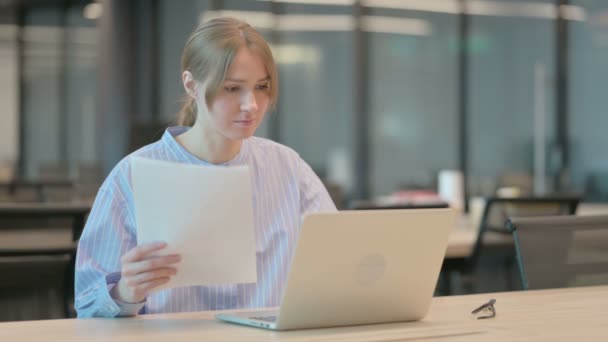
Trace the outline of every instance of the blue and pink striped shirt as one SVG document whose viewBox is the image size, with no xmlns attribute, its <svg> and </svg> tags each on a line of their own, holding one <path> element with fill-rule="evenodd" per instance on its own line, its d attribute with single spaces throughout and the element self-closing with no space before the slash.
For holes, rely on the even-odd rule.
<svg viewBox="0 0 608 342">
<path fill-rule="evenodd" d="M 287 147 L 263 138 L 254 137 L 244 140 L 238 155 L 228 162 L 218 165 L 211 164 L 194 157 L 175 140 L 175 136 L 187 131 L 187 127 L 170 127 L 159 141 L 144 147 L 124 158 L 113 170 L 100 188 L 78 246 L 75 281 L 75 306 L 79 317 L 104 317 L 131 316 L 140 313 L 162 313 L 279 306 L 303 216 L 309 212 L 336 211 L 335 207 L 320 179 L 295 151 Z M 134 156 L 167 161 L 215 167 L 227 167 L 246 164 L 250 170 L 252 188 L 257 262 L 257 284 L 228 284 L 220 286 L 197 286 L 162 290 L 149 295 L 143 304 L 131 304 L 119 302 L 110 297 L 109 291 L 120 279 L 120 257 L 136 245 L 136 227 L 131 178 L 131 163 Z"/>
</svg>

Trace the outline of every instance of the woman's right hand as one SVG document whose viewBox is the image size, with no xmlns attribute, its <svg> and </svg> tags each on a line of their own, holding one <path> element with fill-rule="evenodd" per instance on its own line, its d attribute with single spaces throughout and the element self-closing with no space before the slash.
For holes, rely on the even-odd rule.
<svg viewBox="0 0 608 342">
<path fill-rule="evenodd" d="M 168 282 L 171 276 L 176 275 L 176 269 L 172 266 L 181 260 L 180 255 L 153 256 L 152 254 L 165 248 L 167 244 L 163 242 L 155 242 L 134 247 L 121 258 L 121 278 L 115 287 L 111 290 L 111 296 L 115 299 L 128 303 L 139 303 L 143 301 L 151 290 Z"/>
</svg>

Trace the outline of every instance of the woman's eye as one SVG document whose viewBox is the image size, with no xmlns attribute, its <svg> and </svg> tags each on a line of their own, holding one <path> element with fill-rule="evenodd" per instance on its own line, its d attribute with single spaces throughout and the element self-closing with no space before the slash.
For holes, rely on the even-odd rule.
<svg viewBox="0 0 608 342">
<path fill-rule="evenodd" d="M 226 86 L 225 89 L 227 92 L 237 92 L 239 91 L 239 87 L 237 86 Z"/>
<path fill-rule="evenodd" d="M 259 90 L 267 90 L 269 89 L 269 85 L 267 84 L 260 84 L 259 86 L 258 84 L 256 88 Z"/>
</svg>

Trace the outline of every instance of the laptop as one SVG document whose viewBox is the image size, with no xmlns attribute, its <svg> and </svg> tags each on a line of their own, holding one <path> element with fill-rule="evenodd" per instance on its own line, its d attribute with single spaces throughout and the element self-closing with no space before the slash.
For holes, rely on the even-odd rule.
<svg viewBox="0 0 608 342">
<path fill-rule="evenodd" d="M 310 214 L 304 218 L 281 303 L 277 311 L 238 312 L 217 314 L 216 318 L 223 321 L 273 330 L 285 330 L 330 327 L 420 320 L 427 315 L 445 253 L 449 234 L 455 225 L 456 215 L 453 209 L 407 209 L 401 210 L 348 211 Z"/>
</svg>

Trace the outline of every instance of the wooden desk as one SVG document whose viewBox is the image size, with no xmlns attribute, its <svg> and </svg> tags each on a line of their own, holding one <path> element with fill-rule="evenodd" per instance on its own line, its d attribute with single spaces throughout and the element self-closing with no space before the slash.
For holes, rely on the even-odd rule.
<svg viewBox="0 0 608 342">
<path fill-rule="evenodd" d="M 213 319 L 214 312 L 206 312 L 140 316 L 136 318 L 39 321 L 0 323 L 0 341 L 127 341 L 131 342 L 142 341 L 309 341 L 393 341 L 436 340 L 476 342 L 505 341 L 605 341 L 608 336 L 608 325 L 606 321 L 608 309 L 608 286 L 583 288 L 500 293 L 464 296 L 434 297 L 429 315 L 421 322 L 400 323 L 282 332 L 275 332 L 218 322 Z M 491 298 L 496 298 L 497 317 L 491 319 L 475 320 L 470 318 L 468 312 Z"/>
</svg>

